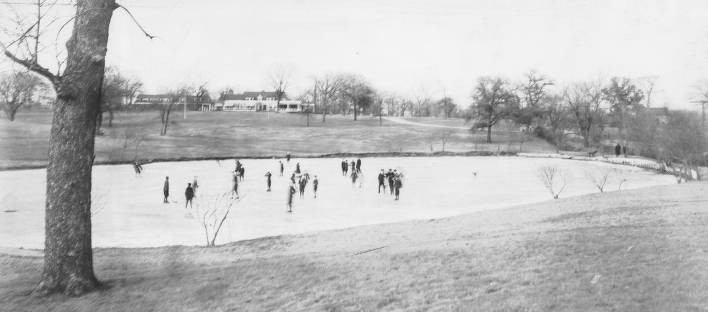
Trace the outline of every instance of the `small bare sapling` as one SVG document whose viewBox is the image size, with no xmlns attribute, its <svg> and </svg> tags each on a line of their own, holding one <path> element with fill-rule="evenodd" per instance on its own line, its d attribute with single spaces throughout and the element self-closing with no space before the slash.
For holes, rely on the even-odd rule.
<svg viewBox="0 0 708 312">
<path fill-rule="evenodd" d="M 222 194 L 212 195 L 205 194 L 194 198 L 194 201 L 191 214 L 194 219 L 203 227 L 206 240 L 206 246 L 211 247 L 215 246 L 215 242 L 220 230 L 234 205 L 240 201 L 233 192 L 227 192 Z"/>
<path fill-rule="evenodd" d="M 538 173 L 539 178 L 543 183 L 545 188 L 550 192 L 554 199 L 558 199 L 559 195 L 563 192 L 567 184 L 566 181 L 565 173 L 556 166 L 549 166 L 543 166 L 539 168 Z"/>
<path fill-rule="evenodd" d="M 606 189 L 608 180 L 613 170 L 608 168 L 601 169 L 592 171 L 586 171 L 586 176 L 597 189 L 602 193 Z"/>
</svg>

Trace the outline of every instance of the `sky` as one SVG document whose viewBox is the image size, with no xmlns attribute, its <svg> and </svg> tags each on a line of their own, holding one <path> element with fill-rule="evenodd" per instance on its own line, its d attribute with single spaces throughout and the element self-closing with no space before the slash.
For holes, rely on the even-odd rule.
<svg viewBox="0 0 708 312">
<path fill-rule="evenodd" d="M 702 0 L 563 0 L 474 0 L 470 1 L 370 0 L 351 1 L 311 0 L 220 1 L 215 0 L 126 0 L 120 1 L 156 39 L 148 40 L 125 12 L 117 10 L 112 20 L 107 63 L 143 81 L 147 92 L 163 92 L 180 85 L 207 83 L 213 91 L 232 86 L 237 91 L 269 89 L 268 73 L 275 68 L 289 68 L 293 70 L 290 94 L 296 94 L 312 85 L 312 78 L 326 73 L 349 72 L 364 76 L 379 90 L 403 96 L 425 93 L 435 97 L 450 96 L 460 105 L 468 106 L 475 81 L 481 76 L 501 76 L 513 82 L 521 82 L 525 73 L 534 70 L 554 79 L 558 88 L 573 82 L 624 76 L 643 84 L 655 79 L 652 105 L 676 108 L 693 108 L 697 84 L 708 84 L 708 1 Z"/>
</svg>

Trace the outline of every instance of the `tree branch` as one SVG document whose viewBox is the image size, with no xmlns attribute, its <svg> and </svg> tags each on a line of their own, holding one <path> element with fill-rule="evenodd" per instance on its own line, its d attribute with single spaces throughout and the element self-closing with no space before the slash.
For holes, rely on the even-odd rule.
<svg viewBox="0 0 708 312">
<path fill-rule="evenodd" d="M 53 74 L 46 68 L 38 64 L 37 62 L 19 58 L 13 54 L 13 53 L 6 49 L 4 45 L 2 45 L 3 50 L 5 55 L 13 61 L 23 66 L 29 70 L 38 74 L 44 77 L 50 81 L 55 87 L 59 86 L 60 81 L 59 77 Z"/>
<path fill-rule="evenodd" d="M 137 20 L 129 10 L 125 7 L 117 3 L 116 4 L 118 8 L 122 8 L 131 18 L 138 27 L 144 34 L 146 36 L 151 40 L 157 37 L 148 33 Z"/>
</svg>

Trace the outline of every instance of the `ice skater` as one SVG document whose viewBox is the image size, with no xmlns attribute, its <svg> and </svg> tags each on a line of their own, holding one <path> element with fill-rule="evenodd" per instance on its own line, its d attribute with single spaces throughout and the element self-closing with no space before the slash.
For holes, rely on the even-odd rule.
<svg viewBox="0 0 708 312">
<path fill-rule="evenodd" d="M 164 198 L 163 203 L 169 203 L 168 199 L 169 195 L 169 178 L 170 177 L 166 176 L 163 187 L 163 192 Z"/>
<path fill-rule="evenodd" d="M 280 170 L 280 176 L 282 177 L 284 173 L 284 163 L 283 165 L 282 161 L 279 160 Z"/>
<path fill-rule="evenodd" d="M 361 160 L 359 157 L 356 162 L 356 170 L 357 172 L 361 172 Z"/>
<path fill-rule="evenodd" d="M 291 183 L 288 189 L 287 205 L 288 211 L 286 212 L 291 213 L 292 213 L 293 199 L 295 192 L 296 192 L 294 183 Z"/>
<path fill-rule="evenodd" d="M 350 164 L 351 168 L 350 166 L 350 171 L 353 172 L 357 171 L 356 170 L 356 163 L 353 159 Z"/>
<path fill-rule="evenodd" d="M 245 167 L 242 165 L 240 168 L 239 172 L 238 173 L 240 180 L 242 180 L 243 182 L 245 175 Z"/>
<path fill-rule="evenodd" d="M 400 176 L 396 176 L 394 179 L 395 196 L 395 200 L 399 200 L 400 192 L 401 187 L 402 189 L 402 181 Z"/>
<path fill-rule="evenodd" d="M 143 169 L 140 162 L 136 160 L 133 164 L 136 176 L 140 176 Z"/>
<path fill-rule="evenodd" d="M 317 175 L 314 175 L 313 180 L 313 188 L 314 198 L 317 198 L 317 194 L 318 186 L 319 183 Z"/>
<path fill-rule="evenodd" d="M 235 173 L 233 177 L 233 193 L 235 194 L 237 199 L 239 198 L 239 194 L 238 190 L 239 186 L 239 178 L 237 174 Z"/>
<path fill-rule="evenodd" d="M 301 172 L 299 161 L 296 165 L 295 171 L 294 171 L 296 174 L 300 174 Z"/>
<path fill-rule="evenodd" d="M 303 198 L 304 196 L 306 186 L 308 182 L 306 178 L 304 176 L 300 178 L 299 183 L 299 192 L 300 198 Z"/>
<path fill-rule="evenodd" d="M 352 182 L 352 186 L 356 186 L 356 184 L 358 176 L 357 172 L 354 170 L 351 171 L 350 177 Z"/>
<path fill-rule="evenodd" d="M 380 172 L 378 175 L 378 193 L 382 193 L 381 192 L 382 187 L 385 194 L 386 191 L 386 189 L 385 182 L 386 176 L 383 168 Z"/>
<path fill-rule="evenodd" d="M 386 174 L 389 186 L 390 195 L 393 195 L 394 193 L 394 179 L 395 175 L 393 171 L 390 168 L 387 174 Z"/>
<path fill-rule="evenodd" d="M 196 197 L 197 191 L 199 186 L 197 176 L 194 176 L 193 183 L 192 181 L 192 186 L 194 194 L 194 197 Z"/>
<path fill-rule="evenodd" d="M 271 190 L 271 177 L 272 175 L 268 170 L 265 175 L 267 182 L 266 180 L 267 186 L 267 192 L 270 192 Z"/>
<path fill-rule="evenodd" d="M 347 160 L 342 160 L 341 164 L 341 168 L 343 176 L 346 176 L 348 172 L 348 164 Z"/>
<path fill-rule="evenodd" d="M 187 207 L 188 204 L 192 209 L 192 201 L 195 195 L 194 190 L 191 183 L 188 183 L 188 185 L 185 191 L 185 200 L 186 198 L 185 205 L 185 210 Z"/>
<path fill-rule="evenodd" d="M 296 177 L 295 173 L 292 173 L 291 177 L 290 178 L 291 184 L 294 184 L 296 179 Z"/>
</svg>

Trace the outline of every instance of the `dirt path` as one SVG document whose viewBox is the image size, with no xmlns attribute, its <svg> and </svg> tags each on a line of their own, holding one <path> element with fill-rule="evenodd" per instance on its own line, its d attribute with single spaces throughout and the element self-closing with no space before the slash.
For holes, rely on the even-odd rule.
<svg viewBox="0 0 708 312">
<path fill-rule="evenodd" d="M 417 126 L 433 128 L 445 128 L 450 129 L 465 130 L 469 130 L 469 128 L 467 127 L 455 126 L 449 126 L 432 124 L 428 124 L 411 121 L 398 117 L 382 117 L 385 119 L 389 121 L 397 123 L 402 124 Z"/>
</svg>

